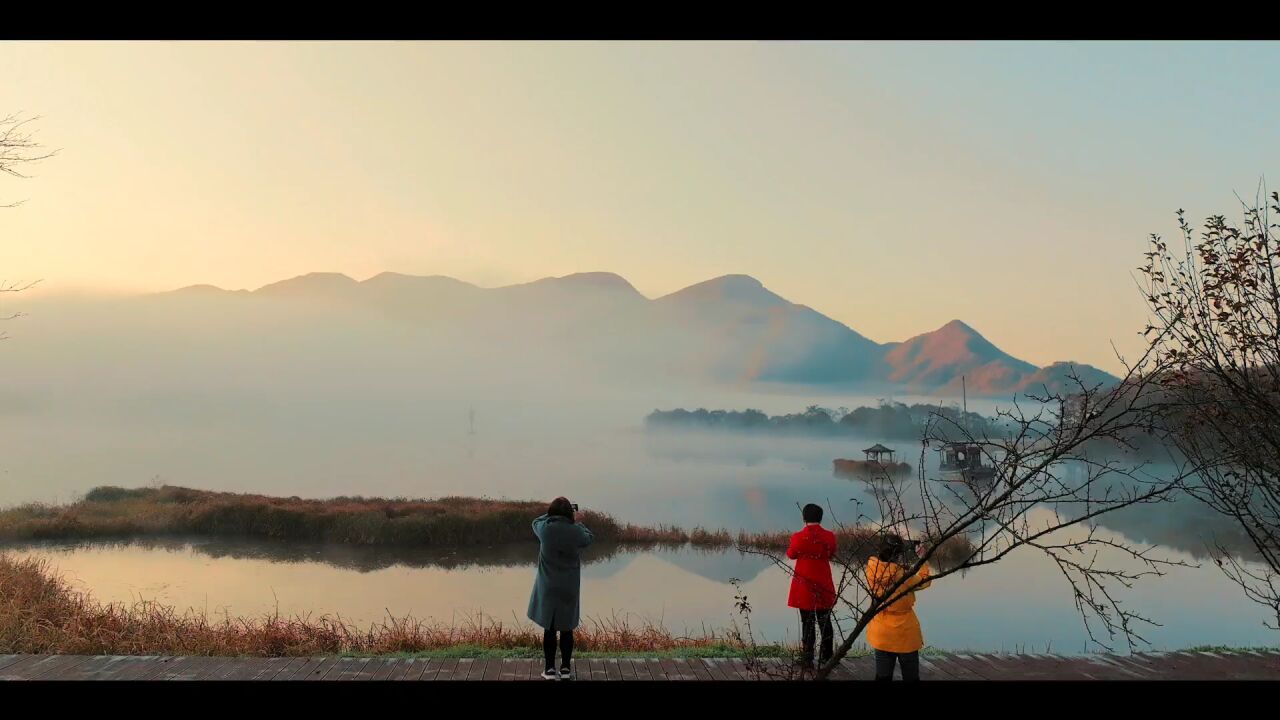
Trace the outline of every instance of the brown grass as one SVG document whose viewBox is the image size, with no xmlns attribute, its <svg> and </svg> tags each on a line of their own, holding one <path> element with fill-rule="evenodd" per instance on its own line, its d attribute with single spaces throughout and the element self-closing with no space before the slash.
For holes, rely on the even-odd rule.
<svg viewBox="0 0 1280 720">
<path fill-rule="evenodd" d="M 0 653 L 233 655 L 238 656 L 276 656 L 416 653 L 464 646 L 489 649 L 541 649 L 542 631 L 530 624 L 502 623 L 480 615 L 455 626 L 428 623 L 409 617 L 391 619 L 362 628 L 336 617 L 285 617 L 275 614 L 259 618 L 233 618 L 211 619 L 205 614 L 145 601 L 131 605 L 98 603 L 89 595 L 72 589 L 62 578 L 52 573 L 44 559 L 16 559 L 0 554 Z M 635 627 L 622 618 L 587 620 L 575 633 L 575 646 L 587 652 L 654 652 L 740 645 L 727 634 L 705 631 L 697 637 L 680 637 L 659 626 L 648 623 Z"/>
<path fill-rule="evenodd" d="M 529 522 L 547 509 L 545 503 L 458 497 L 423 500 L 347 497 L 319 500 L 207 491 L 171 486 L 129 489 L 108 486 L 91 489 L 81 501 L 62 506 L 30 504 L 0 511 L 0 540 L 97 539 L 167 535 L 256 537 L 270 539 L 330 542 L 364 545 L 446 545 L 493 544 L 533 540 Z M 633 538 L 643 542 L 678 541 L 678 530 L 623 527 L 606 514 L 587 510 L 583 518 L 600 540 L 622 542 Z"/>
</svg>

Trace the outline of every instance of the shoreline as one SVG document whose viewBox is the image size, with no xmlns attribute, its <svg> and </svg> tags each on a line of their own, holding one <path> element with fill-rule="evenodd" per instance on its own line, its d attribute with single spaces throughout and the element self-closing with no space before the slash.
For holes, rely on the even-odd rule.
<svg viewBox="0 0 1280 720">
<path fill-rule="evenodd" d="M 0 544 L 33 541 L 99 541 L 156 538 L 235 538 L 393 548 L 456 548 L 537 543 L 529 525 L 547 509 L 542 502 L 501 500 L 457 496 L 432 499 L 341 497 L 322 500 L 210 491 L 167 485 L 133 489 L 105 486 L 92 489 L 79 501 L 62 505 L 28 504 L 0 509 Z M 608 513 L 586 508 L 580 515 L 599 543 L 624 549 L 662 546 L 775 551 L 785 550 L 793 530 L 754 532 L 619 523 Z M 833 527 L 846 560 L 860 563 L 869 556 L 878 531 L 868 526 Z M 965 556 L 972 547 L 966 538 L 957 536 L 935 549 L 934 561 L 943 566 Z"/>
</svg>

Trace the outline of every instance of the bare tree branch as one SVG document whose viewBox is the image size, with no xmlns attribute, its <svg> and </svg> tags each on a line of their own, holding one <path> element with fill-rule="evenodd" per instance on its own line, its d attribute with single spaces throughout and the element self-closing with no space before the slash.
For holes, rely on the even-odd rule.
<svg viewBox="0 0 1280 720">
<path fill-rule="evenodd" d="M 1055 564 L 1069 589 L 1090 638 L 1108 650 L 1118 637 L 1133 647 L 1144 642 L 1143 629 L 1158 623 L 1123 604 L 1121 594 L 1143 578 L 1162 575 L 1168 568 L 1186 563 L 1156 557 L 1154 547 L 1142 547 L 1099 534 L 1094 521 L 1124 508 L 1168 501 L 1192 469 L 1184 463 L 1164 464 L 1158 469 L 1132 449 L 1153 431 L 1164 399 L 1153 379 L 1162 375 L 1156 352 L 1149 352 L 1128 368 L 1120 385 L 1108 388 L 1084 382 L 1072 369 L 1066 390 L 1017 401 L 981 433 L 972 433 L 961 416 L 939 411 L 931 414 L 922 437 L 917 478 L 900 482 L 886 475 L 867 482 L 876 507 L 854 503 L 853 524 L 878 528 L 878 534 L 853 534 L 831 513 L 839 536 L 863 538 L 851 546 L 841 546 L 832 567 L 839 570 L 835 618 L 841 640 L 832 659 L 817 670 L 816 678 L 826 678 L 881 611 L 913 588 L 912 579 L 927 563 L 933 584 L 976 567 L 998 563 L 1016 551 L 1039 552 Z M 901 561 L 901 577 L 880 592 L 874 592 L 863 569 L 884 534 L 892 533 L 922 543 L 924 556 Z M 931 450 L 958 450 L 967 466 L 948 475 L 928 470 Z M 739 550 L 765 556 L 794 576 L 790 564 L 770 550 L 741 546 Z"/>
</svg>

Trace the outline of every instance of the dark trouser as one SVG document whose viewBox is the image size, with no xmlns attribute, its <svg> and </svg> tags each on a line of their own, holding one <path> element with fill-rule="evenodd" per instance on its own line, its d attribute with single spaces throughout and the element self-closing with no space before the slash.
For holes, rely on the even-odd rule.
<svg viewBox="0 0 1280 720">
<path fill-rule="evenodd" d="M 556 631 L 552 629 L 545 629 L 543 641 L 545 668 L 549 670 L 555 668 L 556 642 Z M 559 643 L 562 660 L 561 668 L 570 668 L 573 645 L 573 631 L 560 631 Z"/>
<path fill-rule="evenodd" d="M 919 651 L 908 653 L 894 653 L 875 649 L 875 664 L 876 680 L 891 681 L 893 676 L 895 658 L 901 668 L 902 680 L 907 681 L 919 681 Z"/>
<path fill-rule="evenodd" d="M 804 665 L 812 666 L 814 661 L 815 631 L 815 620 L 821 631 L 822 645 L 819 662 L 824 663 L 833 656 L 833 631 L 831 617 L 831 610 L 800 610 L 802 626 L 803 656 Z"/>
</svg>

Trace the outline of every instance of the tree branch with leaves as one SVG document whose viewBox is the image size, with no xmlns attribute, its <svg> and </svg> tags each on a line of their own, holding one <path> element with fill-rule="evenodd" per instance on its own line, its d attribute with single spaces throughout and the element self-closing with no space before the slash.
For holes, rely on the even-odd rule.
<svg viewBox="0 0 1280 720">
<path fill-rule="evenodd" d="M 1186 482 L 1187 492 L 1239 527 L 1257 552 L 1257 563 L 1246 562 L 1216 541 L 1209 546 L 1217 564 L 1252 600 L 1270 608 L 1275 617 L 1274 629 L 1280 629 L 1280 283 L 1276 280 L 1280 263 L 1280 226 L 1272 219 L 1280 216 L 1280 194 L 1260 189 L 1254 200 L 1240 200 L 1241 220 L 1233 223 L 1222 215 L 1209 216 L 1198 234 L 1180 209 L 1177 214 L 1182 246 L 1173 249 L 1158 235 L 1152 235 L 1139 283 L 1150 314 L 1146 334 L 1152 351 L 1168 369 L 1158 380 L 1167 397 L 1163 425 L 1173 445 L 1202 470 Z"/>
</svg>

